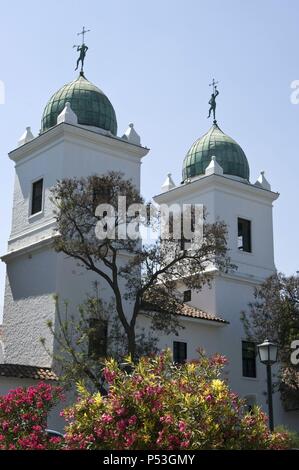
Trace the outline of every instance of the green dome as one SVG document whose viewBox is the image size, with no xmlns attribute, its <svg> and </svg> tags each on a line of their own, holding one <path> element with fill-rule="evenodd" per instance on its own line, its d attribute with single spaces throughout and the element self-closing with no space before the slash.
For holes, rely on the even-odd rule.
<svg viewBox="0 0 299 470">
<path fill-rule="evenodd" d="M 223 132 L 215 122 L 208 132 L 203 136 L 193 143 L 184 160 L 183 167 L 183 181 L 194 176 L 203 175 L 207 166 L 209 165 L 212 156 L 215 156 L 218 163 L 223 169 L 224 174 L 236 176 L 249 180 L 249 165 L 245 154 L 241 147 L 230 137 L 223 133 Z"/>
<path fill-rule="evenodd" d="M 115 136 L 117 132 L 117 122 L 115 112 L 111 103 L 104 93 L 80 74 L 77 79 L 65 85 L 56 92 L 50 99 L 44 110 L 42 118 L 42 131 L 45 131 L 57 124 L 57 118 L 64 108 L 68 101 L 72 109 L 78 118 L 78 124 L 97 127 L 109 131 Z"/>
</svg>

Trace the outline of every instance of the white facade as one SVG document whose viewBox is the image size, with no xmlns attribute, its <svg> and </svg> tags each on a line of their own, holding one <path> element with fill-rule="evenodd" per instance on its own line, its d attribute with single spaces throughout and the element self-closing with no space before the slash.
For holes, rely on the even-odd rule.
<svg viewBox="0 0 299 470">
<path fill-rule="evenodd" d="M 216 328 L 213 324 L 203 326 L 193 319 L 184 319 L 185 329 L 179 333 L 179 337 L 175 337 L 171 340 L 187 342 L 188 359 L 195 357 L 197 348 L 202 347 L 210 354 L 217 352 L 225 355 L 229 361 L 226 371 L 231 388 L 242 397 L 251 397 L 267 411 L 267 390 L 265 366 L 256 361 L 257 372 L 255 378 L 243 377 L 242 366 L 242 340 L 246 340 L 240 312 L 247 310 L 249 302 L 253 300 L 254 289 L 275 271 L 273 240 L 272 205 L 279 195 L 256 185 L 213 171 L 180 186 L 160 194 L 154 198 L 158 204 L 203 204 L 207 211 L 207 222 L 224 221 L 227 226 L 227 242 L 228 254 L 236 269 L 227 274 L 216 271 L 211 288 L 205 287 L 200 293 L 192 292 L 191 305 L 227 320 L 229 324 Z M 299 411 L 285 412 L 278 393 L 274 394 L 275 424 L 284 424 L 293 429 L 299 430 Z M 238 250 L 238 217 L 251 221 L 251 252 Z M 161 338 L 161 347 L 171 346 L 170 338 Z"/>
<path fill-rule="evenodd" d="M 121 171 L 127 179 L 131 179 L 136 187 L 140 189 L 140 170 L 141 158 L 147 154 L 148 150 L 140 146 L 133 145 L 121 139 L 108 136 L 76 126 L 62 123 L 10 153 L 10 157 L 16 164 L 16 171 L 11 235 L 8 244 L 8 252 L 3 258 L 7 265 L 7 274 L 3 326 L 3 340 L 5 344 L 5 362 L 51 367 L 51 359 L 40 342 L 41 337 L 46 338 L 48 347 L 53 350 L 53 338 L 46 324 L 47 320 L 55 321 L 55 305 L 53 295 L 58 294 L 60 299 L 70 301 L 70 308 L 76 309 L 84 300 L 86 295 L 91 292 L 94 276 L 78 266 L 74 261 L 54 252 L 51 245 L 55 234 L 54 227 L 53 205 L 50 199 L 50 190 L 58 180 L 68 177 L 82 177 L 95 174 L 102 174 L 108 171 Z M 42 177 L 44 182 L 44 190 L 42 211 L 32 216 L 30 215 L 32 183 Z"/>
<path fill-rule="evenodd" d="M 49 319 L 55 324 L 56 311 L 53 295 L 58 294 L 61 300 L 68 300 L 73 310 L 84 301 L 86 294 L 90 293 L 94 275 L 79 267 L 77 263 L 54 251 L 52 247 L 55 223 L 50 195 L 50 190 L 60 178 L 80 177 L 120 170 L 140 190 L 140 161 L 149 151 L 141 146 L 139 137 L 131 124 L 122 138 L 79 125 L 69 123 L 70 107 L 60 114 L 59 124 L 35 138 L 27 133 L 20 141 L 21 146 L 9 154 L 11 160 L 15 162 L 15 181 L 12 226 L 7 252 L 2 258 L 7 266 L 3 328 L 0 352 L 0 361 L 10 364 L 32 365 L 42 367 L 52 367 L 52 361 L 41 344 L 40 338 L 45 337 L 48 348 L 54 349 L 53 338 L 46 324 Z M 257 378 L 242 377 L 242 341 L 244 333 L 240 317 L 241 311 L 246 309 L 253 298 L 254 288 L 275 271 L 273 245 L 272 205 L 279 195 L 271 191 L 263 175 L 255 186 L 239 178 L 224 176 L 216 160 L 212 160 L 205 175 L 177 187 L 169 174 L 163 186 L 163 193 L 155 197 L 156 203 L 201 203 L 207 208 L 209 222 L 221 220 L 227 224 L 229 256 L 238 269 L 228 274 L 216 272 L 211 288 L 205 287 L 200 293 L 192 292 L 191 305 L 228 321 L 224 323 L 195 318 L 182 318 L 183 329 L 178 336 L 160 336 L 159 343 L 161 349 L 173 346 L 173 341 L 187 342 L 187 359 L 195 358 L 197 347 L 203 347 L 208 354 L 218 352 L 228 356 L 229 362 L 226 372 L 231 388 L 243 397 L 250 396 L 267 411 L 265 398 L 266 378 L 264 367 L 257 362 Z M 238 217 L 251 221 L 252 249 L 249 253 L 238 250 Z M 275 424 L 287 424 L 293 429 L 299 428 L 299 412 L 284 412 L 277 394 L 275 400 Z M 44 183 L 42 211 L 34 215 L 30 215 L 32 184 L 42 178 Z M 31 382 L 25 379 L 7 378 L 0 377 L 0 393 L 4 393 L 10 388 Z M 101 294 L 105 299 L 110 300 L 109 287 L 101 285 Z M 51 426 L 59 429 L 62 423 L 54 417 Z M 140 327 L 148 327 L 147 320 L 140 320 Z"/>
</svg>

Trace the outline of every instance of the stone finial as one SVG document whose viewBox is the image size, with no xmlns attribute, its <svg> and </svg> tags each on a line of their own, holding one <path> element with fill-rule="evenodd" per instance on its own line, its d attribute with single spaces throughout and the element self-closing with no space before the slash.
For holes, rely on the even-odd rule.
<svg viewBox="0 0 299 470">
<path fill-rule="evenodd" d="M 34 139 L 34 137 L 31 131 L 31 127 L 27 126 L 25 131 L 22 135 L 18 141 L 18 146 L 21 146 L 25 144 Z"/>
<path fill-rule="evenodd" d="M 223 175 L 223 169 L 219 164 L 217 161 L 215 156 L 212 156 L 209 164 L 205 170 L 205 175 L 210 175 L 214 174 Z"/>
<path fill-rule="evenodd" d="M 266 173 L 263 171 L 261 171 L 260 175 L 255 183 L 256 186 L 270 191 L 271 190 L 271 186 L 267 179 L 266 179 L 264 175 Z"/>
<path fill-rule="evenodd" d="M 176 186 L 172 178 L 171 173 L 168 173 L 167 177 L 162 186 L 161 187 L 162 192 L 166 192 L 176 187 Z"/>
<path fill-rule="evenodd" d="M 141 141 L 140 137 L 137 133 L 134 128 L 134 124 L 132 123 L 130 123 L 128 128 L 125 133 L 122 137 L 122 139 L 126 140 L 131 143 L 137 145 L 141 146 Z"/>
<path fill-rule="evenodd" d="M 69 102 L 66 102 L 66 104 L 64 108 L 57 118 L 57 124 L 59 124 L 63 122 L 70 124 L 77 125 L 78 123 L 78 118 L 74 111 L 71 108 L 71 106 Z"/>
</svg>

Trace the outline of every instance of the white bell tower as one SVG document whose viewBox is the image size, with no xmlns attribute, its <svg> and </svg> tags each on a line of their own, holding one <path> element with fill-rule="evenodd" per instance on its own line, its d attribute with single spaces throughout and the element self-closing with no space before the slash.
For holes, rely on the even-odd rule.
<svg viewBox="0 0 299 470">
<path fill-rule="evenodd" d="M 53 206 L 50 200 L 50 191 L 59 179 L 73 177 L 85 177 L 96 174 L 104 174 L 110 171 L 122 172 L 125 178 L 132 180 L 136 187 L 140 189 L 140 171 L 141 159 L 148 153 L 148 149 L 140 145 L 140 138 L 131 123 L 123 137 L 116 137 L 117 127 L 115 113 L 111 103 L 101 90 L 88 81 L 82 71 L 77 79 L 66 85 L 54 94 L 46 106 L 42 120 L 42 129 L 39 135 L 34 138 L 29 127 L 21 137 L 18 148 L 9 153 L 9 157 L 15 164 L 15 181 L 13 205 L 12 227 L 6 254 L 2 258 L 7 267 L 3 326 L 4 362 L 8 364 L 19 364 L 43 367 L 51 367 L 51 359 L 40 342 L 40 338 L 46 338 L 47 348 L 53 349 L 53 338 L 46 324 L 49 319 L 55 324 L 55 311 L 54 294 L 58 294 L 60 298 L 68 300 L 75 309 L 79 306 L 91 290 L 93 276 L 77 266 L 75 262 L 54 251 L 52 246 L 55 233 L 55 221 L 53 215 Z"/>
<path fill-rule="evenodd" d="M 263 171 L 255 184 L 249 183 L 249 166 L 245 154 L 239 145 L 222 131 L 214 120 L 213 127 L 192 145 L 185 158 L 183 166 L 183 182 L 176 187 L 169 173 L 162 187 L 162 191 L 154 200 L 159 204 L 201 204 L 206 208 L 208 222 L 223 221 L 227 227 L 227 241 L 228 255 L 237 269 L 227 273 L 215 270 L 211 288 L 206 287 L 198 293 L 193 291 L 189 305 L 193 306 L 218 317 L 224 318 L 230 324 L 225 328 L 219 329 L 214 338 L 214 345 L 204 341 L 199 337 L 197 346 L 201 346 L 209 352 L 216 351 L 225 355 L 229 359 L 228 374 L 231 387 L 242 396 L 255 394 L 264 400 L 262 395 L 263 385 L 259 378 L 264 376 L 257 362 L 257 376 L 251 379 L 243 375 L 242 366 L 242 341 L 246 339 L 240 313 L 248 308 L 248 304 L 253 300 L 254 289 L 275 271 L 273 240 L 272 205 L 279 195 L 271 190 Z"/>
</svg>

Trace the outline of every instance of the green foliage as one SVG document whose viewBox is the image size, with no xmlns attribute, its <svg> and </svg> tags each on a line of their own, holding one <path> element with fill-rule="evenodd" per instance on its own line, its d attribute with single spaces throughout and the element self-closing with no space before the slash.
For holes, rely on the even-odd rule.
<svg viewBox="0 0 299 470">
<path fill-rule="evenodd" d="M 292 342 L 299 339 L 299 276 L 288 276 L 278 273 L 270 277 L 255 290 L 255 301 L 250 304 L 248 311 L 242 313 L 242 317 L 246 333 L 248 338 L 256 343 L 263 342 L 266 337 L 278 345 L 279 359 L 281 366 L 278 376 L 276 387 L 280 389 L 281 395 L 286 409 L 290 410 L 299 408 L 299 365 L 292 363 L 291 358 L 292 350 Z"/>
<path fill-rule="evenodd" d="M 281 433 L 288 433 L 289 437 L 290 445 L 289 443 L 290 448 L 295 449 L 299 449 L 299 433 L 296 433 L 298 432 L 288 430 L 285 426 L 277 426 L 276 428 L 275 426 L 275 431 Z"/>
<path fill-rule="evenodd" d="M 289 438 L 286 432 L 269 433 L 267 418 L 257 406 L 251 413 L 247 412 L 244 404 L 229 388 L 227 384 L 221 377 L 222 368 L 226 361 L 224 357 L 217 355 L 210 359 L 201 354 L 199 360 L 181 365 L 173 365 L 169 351 L 155 357 L 143 357 L 136 365 L 128 359 L 125 368 L 129 373 L 119 366 L 115 360 L 106 361 L 103 374 L 109 385 L 108 397 L 102 397 L 100 393 L 90 394 L 81 383 L 78 388 L 80 400 L 69 409 L 64 411 L 64 415 L 68 423 L 66 430 L 66 446 L 70 449 L 170 449 L 284 449 L 289 447 Z"/>
<path fill-rule="evenodd" d="M 227 255 L 226 236 L 226 225 L 221 220 L 209 225 L 203 216 L 203 237 L 194 230 L 192 249 L 182 249 L 181 243 L 183 235 L 181 229 L 178 237 L 163 237 L 163 230 L 158 230 L 154 239 L 141 243 L 139 226 L 143 225 L 146 230 L 155 231 L 160 227 L 161 215 L 150 203 L 145 211 L 144 206 L 136 210 L 136 204 L 143 204 L 144 200 L 131 180 L 124 179 L 121 173 L 109 172 L 104 175 L 94 175 L 87 178 L 68 178 L 58 182 L 52 191 L 52 201 L 56 208 L 55 212 L 57 235 L 55 239 L 55 249 L 74 259 L 78 264 L 94 274 L 102 287 L 109 287 L 114 308 L 112 312 L 116 313 L 126 340 L 122 342 L 126 350 L 136 360 L 139 355 L 137 340 L 137 331 L 138 317 L 145 314 L 145 306 L 147 316 L 150 321 L 151 332 L 177 332 L 179 325 L 178 314 L 183 305 L 182 295 L 178 286 L 184 278 L 185 287 L 198 291 L 209 282 L 211 275 L 206 268 L 212 264 L 220 270 L 227 270 L 233 268 Z M 100 208 L 100 204 L 112 206 L 113 217 L 107 217 L 107 211 Z M 123 227 L 134 229 L 134 236 L 123 237 Z M 118 208 L 118 196 L 125 197 L 124 209 Z M 128 210 L 133 203 L 136 211 L 134 218 Z M 175 219 L 181 220 L 183 214 L 175 214 Z M 99 227 L 106 227 L 99 236 Z M 131 256 L 124 257 L 124 252 Z"/>
</svg>

